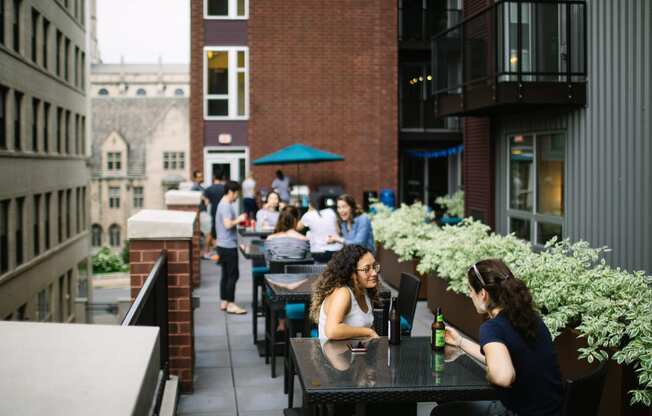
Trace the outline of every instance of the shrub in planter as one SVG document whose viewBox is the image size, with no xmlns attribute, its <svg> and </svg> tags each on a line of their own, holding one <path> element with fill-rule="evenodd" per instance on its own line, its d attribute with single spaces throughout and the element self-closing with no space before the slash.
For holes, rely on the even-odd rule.
<svg viewBox="0 0 652 416">
<path fill-rule="evenodd" d="M 124 272 L 129 270 L 129 266 L 123 262 L 121 256 L 115 253 L 109 247 L 102 247 L 96 255 L 92 256 L 92 267 L 93 273 L 105 273 Z"/>
</svg>

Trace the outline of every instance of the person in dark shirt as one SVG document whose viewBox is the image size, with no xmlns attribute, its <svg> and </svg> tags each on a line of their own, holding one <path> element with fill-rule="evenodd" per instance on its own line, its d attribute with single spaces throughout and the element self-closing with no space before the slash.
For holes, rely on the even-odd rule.
<svg viewBox="0 0 652 416">
<path fill-rule="evenodd" d="M 210 206 L 209 212 L 211 219 L 211 230 L 210 235 L 207 236 L 206 241 L 206 248 L 207 252 L 206 254 L 210 256 L 214 246 L 214 242 L 216 238 L 215 217 L 218 205 L 224 195 L 223 175 L 220 173 L 214 175 L 212 184 L 204 190 L 203 197 L 206 204 Z"/>
<path fill-rule="evenodd" d="M 558 361 L 550 333 L 534 307 L 530 291 L 521 280 L 514 277 L 511 271 L 500 259 L 488 259 L 476 263 L 469 268 L 467 275 L 469 286 L 469 294 L 478 313 L 488 315 L 490 319 L 480 326 L 480 346 L 464 338 L 454 329 L 447 326 L 445 337 L 447 343 L 458 347 L 487 365 L 487 379 L 498 388 L 500 402 L 464 402 L 444 404 L 435 408 L 431 415 L 435 416 L 454 415 L 485 415 L 556 416 L 560 414 L 563 397 L 563 389 Z"/>
</svg>

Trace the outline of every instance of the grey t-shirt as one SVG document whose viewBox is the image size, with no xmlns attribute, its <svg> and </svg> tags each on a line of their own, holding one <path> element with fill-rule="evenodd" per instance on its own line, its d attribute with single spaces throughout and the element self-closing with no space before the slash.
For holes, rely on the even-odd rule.
<svg viewBox="0 0 652 416">
<path fill-rule="evenodd" d="M 217 206 L 217 211 L 215 217 L 215 223 L 217 238 L 217 246 L 224 248 L 237 248 L 237 234 L 235 226 L 229 229 L 226 228 L 224 224 L 224 219 L 234 220 L 237 217 L 233 206 L 224 199 L 222 199 Z"/>
</svg>

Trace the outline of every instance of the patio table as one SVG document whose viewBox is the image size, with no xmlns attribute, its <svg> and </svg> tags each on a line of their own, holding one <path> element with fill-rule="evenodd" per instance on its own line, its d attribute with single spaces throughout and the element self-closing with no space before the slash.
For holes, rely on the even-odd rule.
<svg viewBox="0 0 652 416">
<path fill-rule="evenodd" d="M 246 243 L 240 243 L 239 248 L 241 253 L 246 259 L 251 260 L 259 264 L 265 262 L 264 247 L 262 241 L 252 242 Z"/>
<path fill-rule="evenodd" d="M 290 357 L 288 406 L 292 407 L 294 374 L 298 374 L 303 392 L 303 403 L 305 414 L 313 414 L 316 406 L 324 404 L 357 404 L 356 411 L 364 413 L 366 403 L 390 403 L 443 402 L 463 400 L 493 400 L 498 398 L 498 391 L 486 381 L 484 368 L 476 361 L 456 347 L 447 346 L 445 352 L 432 351 L 429 337 L 404 337 L 399 346 L 389 346 L 386 336 L 369 341 L 367 353 L 353 355 L 345 344 L 358 341 L 328 341 L 311 338 L 294 338 L 290 340 Z"/>
<path fill-rule="evenodd" d="M 254 230 L 246 228 L 240 227 L 238 227 L 238 234 L 243 237 L 254 237 L 264 239 L 268 237 L 269 235 L 273 234 L 274 230 L 273 229 L 259 230 Z"/>
</svg>

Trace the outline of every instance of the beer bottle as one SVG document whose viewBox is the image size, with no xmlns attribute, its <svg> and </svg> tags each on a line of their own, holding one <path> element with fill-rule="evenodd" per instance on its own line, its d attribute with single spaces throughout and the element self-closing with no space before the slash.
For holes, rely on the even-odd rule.
<svg viewBox="0 0 652 416">
<path fill-rule="evenodd" d="M 397 308 L 397 298 L 393 296 L 392 301 L 391 309 L 390 311 L 388 325 L 388 330 L 389 344 L 394 345 L 400 344 L 400 319 L 399 314 Z"/>
<path fill-rule="evenodd" d="M 444 318 L 442 313 L 441 308 L 437 308 L 436 321 L 432 326 L 434 329 L 434 349 L 439 350 L 444 349 L 445 345 L 445 331 Z"/>
</svg>

